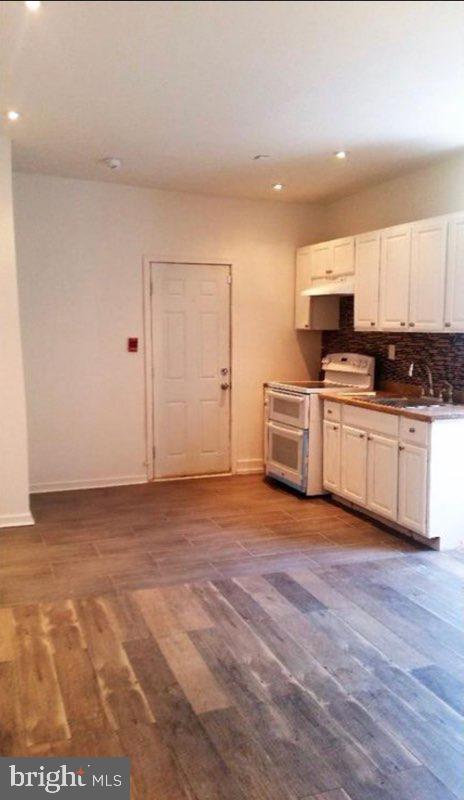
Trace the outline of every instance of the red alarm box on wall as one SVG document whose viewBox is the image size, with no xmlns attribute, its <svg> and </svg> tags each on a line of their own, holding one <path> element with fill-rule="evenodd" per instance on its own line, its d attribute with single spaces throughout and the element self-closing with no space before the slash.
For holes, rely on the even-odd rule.
<svg viewBox="0 0 464 800">
<path fill-rule="evenodd" d="M 129 337 L 127 340 L 127 348 L 128 352 L 135 353 L 133 352 L 138 352 L 138 337 Z"/>
</svg>

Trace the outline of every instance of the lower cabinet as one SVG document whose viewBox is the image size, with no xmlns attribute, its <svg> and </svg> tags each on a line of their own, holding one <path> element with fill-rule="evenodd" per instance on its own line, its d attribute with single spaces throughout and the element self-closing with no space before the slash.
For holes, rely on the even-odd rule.
<svg viewBox="0 0 464 800">
<path fill-rule="evenodd" d="M 427 449 L 408 444 L 400 444 L 399 451 L 399 485 L 398 514 L 397 521 L 402 525 L 421 534 L 425 534 L 427 521 L 427 474 L 428 454 Z"/>
<path fill-rule="evenodd" d="M 393 520 L 397 520 L 398 476 L 398 441 L 375 434 L 368 434 L 367 480 L 367 507 L 376 513 Z"/>
<path fill-rule="evenodd" d="M 340 424 L 325 420 L 323 424 L 323 451 L 324 455 L 323 464 L 323 481 L 326 488 L 332 491 L 339 491 L 340 487 L 341 451 L 341 428 Z"/>
<path fill-rule="evenodd" d="M 366 505 L 367 479 L 367 435 L 364 430 L 342 425 L 341 466 L 341 491 L 343 495 L 356 503 Z"/>
<path fill-rule="evenodd" d="M 323 481 L 325 489 L 341 496 L 381 517 L 396 522 L 410 530 L 428 537 L 428 477 L 429 445 L 418 446 L 407 442 L 408 436 L 419 434 L 406 425 L 404 435 L 397 425 L 396 432 L 386 425 L 378 414 L 358 421 L 366 428 L 350 424 L 345 424 L 342 410 L 342 423 L 325 419 L 323 425 Z M 384 434 L 374 432 L 376 424 L 384 429 Z M 403 434 L 406 441 L 400 439 Z"/>
</svg>

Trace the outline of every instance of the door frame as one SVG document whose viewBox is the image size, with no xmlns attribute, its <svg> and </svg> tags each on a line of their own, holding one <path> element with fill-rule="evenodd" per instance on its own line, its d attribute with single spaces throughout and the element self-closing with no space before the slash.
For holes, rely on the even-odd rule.
<svg viewBox="0 0 464 800">
<path fill-rule="evenodd" d="M 235 270 L 231 259 L 225 258 L 210 258 L 188 257 L 185 253 L 182 257 L 164 256 L 144 256 L 142 267 L 143 295 L 143 339 L 144 361 L 146 470 L 147 469 L 147 481 L 177 480 L 177 478 L 155 478 L 154 471 L 154 419 L 155 407 L 153 374 L 154 370 L 153 357 L 153 342 L 152 335 L 153 309 L 151 287 L 151 275 L 152 265 L 161 264 L 180 264 L 196 266 L 228 266 L 231 279 L 230 288 L 230 330 L 229 334 L 230 352 L 230 416 L 229 425 L 230 467 L 229 472 L 208 474 L 204 477 L 214 477 L 218 474 L 233 474 L 236 470 L 237 439 L 236 408 L 235 377 L 237 373 L 235 338 L 237 331 L 236 307 L 234 295 L 234 284 Z M 186 479 L 202 476 L 187 476 L 179 479 Z"/>
</svg>

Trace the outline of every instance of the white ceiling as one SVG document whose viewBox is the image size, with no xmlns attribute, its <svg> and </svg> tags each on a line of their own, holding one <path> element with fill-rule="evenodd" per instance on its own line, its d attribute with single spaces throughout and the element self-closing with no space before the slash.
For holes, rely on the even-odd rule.
<svg viewBox="0 0 464 800">
<path fill-rule="evenodd" d="M 125 2 L 44 2 L 39 13 L 30 13 L 21 2 L 2 2 L 0 31 L 1 109 L 16 108 L 23 114 L 19 122 L 5 125 L 14 140 L 14 160 L 16 169 L 92 179 L 109 180 L 175 190 L 244 197 L 277 199 L 269 186 L 278 180 L 286 187 L 279 200 L 327 201 L 389 176 L 453 153 L 464 145 L 464 2 L 149 2 Z M 124 160 L 123 170 L 114 174 L 98 163 L 100 158 L 116 155 Z M 338 162 L 331 154 L 342 147 L 351 152 L 348 162 Z M 257 153 L 271 154 L 269 161 L 253 162 L 250 158 Z"/>
</svg>

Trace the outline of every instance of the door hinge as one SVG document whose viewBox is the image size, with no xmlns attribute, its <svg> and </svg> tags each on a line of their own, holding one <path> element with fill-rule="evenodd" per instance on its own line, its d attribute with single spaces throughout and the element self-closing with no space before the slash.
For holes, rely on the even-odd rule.
<svg viewBox="0 0 464 800">
<path fill-rule="evenodd" d="M 232 276 L 229 274 L 227 277 L 227 283 L 230 285 L 232 282 Z"/>
</svg>

